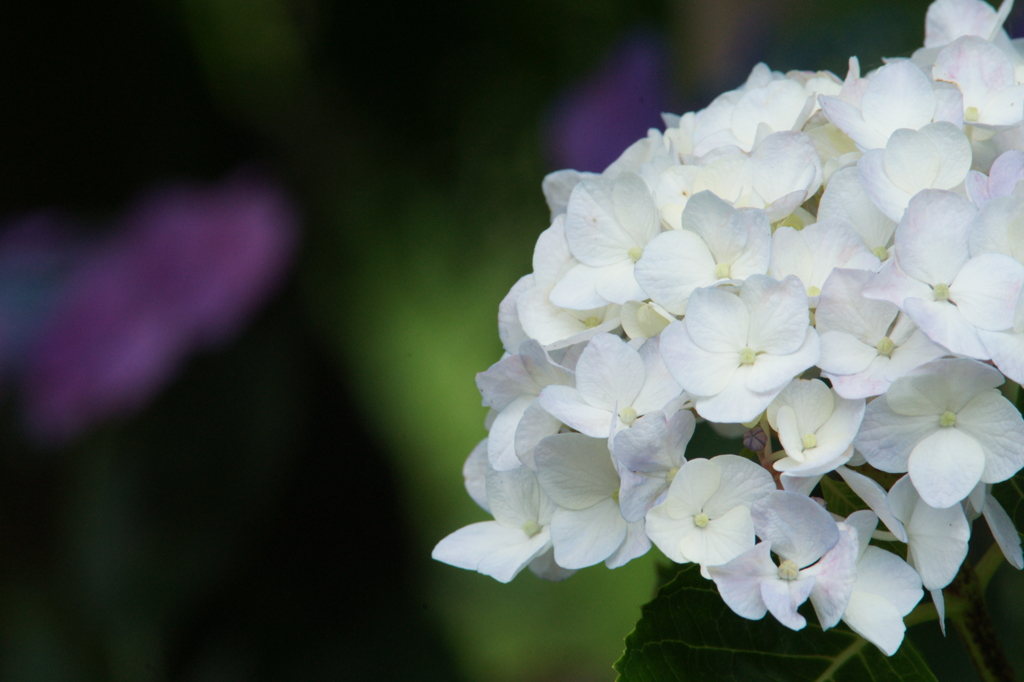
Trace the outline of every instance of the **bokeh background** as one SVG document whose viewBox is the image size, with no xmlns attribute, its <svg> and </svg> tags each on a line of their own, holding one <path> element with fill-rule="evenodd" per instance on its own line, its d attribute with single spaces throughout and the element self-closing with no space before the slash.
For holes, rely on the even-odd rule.
<svg viewBox="0 0 1024 682">
<path fill-rule="evenodd" d="M 519 2 L 380 3 L 327 0 L 9 0 L 0 9 L 0 681 L 188 682 L 298 680 L 609 681 L 624 638 L 656 586 L 657 551 L 613 572 L 599 565 L 556 585 L 523 574 L 509 585 L 430 561 L 432 545 L 457 527 L 486 518 L 462 491 L 461 463 L 486 432 L 473 376 L 500 358 L 496 306 L 515 280 L 529 271 L 533 240 L 549 224 L 539 180 L 558 167 L 599 170 L 668 111 L 683 113 L 740 84 L 757 60 L 779 70 L 826 67 L 843 77 L 850 54 L 869 70 L 885 56 L 908 55 L 923 39 L 924 0 L 526 0 Z M 1011 647 L 1024 629 L 1023 581 L 1003 568 L 992 587 L 993 607 L 1018 669 L 1024 671 L 1024 651 Z M 934 625 L 916 627 L 912 636 L 941 666 L 940 679 L 969 680 L 973 674 L 954 639 L 944 641 Z M 694 448 L 727 447 L 705 434 Z"/>
</svg>

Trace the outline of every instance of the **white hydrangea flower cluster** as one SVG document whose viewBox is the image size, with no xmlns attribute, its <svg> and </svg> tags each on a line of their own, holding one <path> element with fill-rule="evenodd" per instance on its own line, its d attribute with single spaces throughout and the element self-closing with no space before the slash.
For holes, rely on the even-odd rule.
<svg viewBox="0 0 1024 682">
<path fill-rule="evenodd" d="M 538 238 L 532 268 L 500 303 L 499 330 L 507 355 L 476 378 L 489 414 L 489 436 L 470 454 L 464 472 L 470 495 L 495 518 L 460 529 L 436 545 L 434 558 L 508 582 L 526 566 L 543 578 L 560 579 L 601 561 L 613 569 L 647 552 L 652 542 L 673 562 L 695 562 L 736 614 L 757 620 L 769 612 L 788 628 L 805 626 L 796 608 L 809 599 L 825 629 L 843 621 L 891 656 L 903 640 L 905 617 L 929 590 L 942 611 L 942 593 L 966 557 L 973 518 L 983 515 L 1010 564 L 1024 567 L 1017 529 L 988 490 L 1024 467 L 1024 418 L 998 388 L 1007 380 L 1024 384 L 1024 135 L 1024 49 L 1001 29 L 1012 3 L 994 9 L 980 0 L 936 0 L 927 11 L 925 47 L 863 76 L 854 57 L 844 81 L 827 72 L 778 73 L 759 63 L 743 86 L 684 116 L 666 116 L 666 132 L 651 131 L 601 174 L 559 171 L 543 180 L 553 224 Z M 742 433 L 759 461 L 733 454 L 688 460 L 684 454 L 698 418 Z M 837 518 L 810 494 L 823 476 L 843 479 L 871 510 Z M 907 543 L 907 560 L 869 543 L 872 538 Z M 887 490 L 868 474 L 906 474 Z"/>
</svg>

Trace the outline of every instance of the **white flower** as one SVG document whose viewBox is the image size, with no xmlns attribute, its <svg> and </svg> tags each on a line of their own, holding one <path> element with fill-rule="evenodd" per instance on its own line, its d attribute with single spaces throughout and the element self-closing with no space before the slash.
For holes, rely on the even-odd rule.
<svg viewBox="0 0 1024 682">
<path fill-rule="evenodd" d="M 540 406 L 550 414 L 575 429 L 592 437 L 607 438 L 622 428 L 629 428 L 639 417 L 656 410 L 664 410 L 670 402 L 679 397 L 681 389 L 665 366 L 660 353 L 658 338 L 647 339 L 638 352 L 617 336 L 609 334 L 599 334 L 590 341 L 576 363 L 576 387 L 550 385 L 540 392 Z"/>
<path fill-rule="evenodd" d="M 963 500 L 979 482 L 992 483 L 1009 479 L 1024 465 L 1024 420 L 1014 406 L 995 389 L 1005 380 L 995 368 L 970 359 L 940 359 L 922 366 L 894 382 L 886 394 L 868 405 L 855 445 L 875 468 L 892 473 L 909 472 L 913 484 L 927 504 L 937 508 L 948 508 Z"/>
<path fill-rule="evenodd" d="M 794 630 L 802 629 L 807 621 L 795 610 L 810 597 L 821 625 L 825 630 L 837 624 L 848 604 L 856 576 L 856 562 L 859 547 L 856 528 L 848 527 L 841 530 L 829 514 L 810 498 L 791 492 L 775 491 L 753 503 L 752 512 L 756 532 L 764 541 L 722 566 L 709 566 L 708 570 L 726 604 L 737 614 L 748 619 L 761 619 L 768 610 L 784 625 Z M 777 554 L 781 560 L 778 566 L 770 559 L 769 552 Z"/>
<path fill-rule="evenodd" d="M 791 276 L 780 282 L 764 275 L 754 275 L 746 280 L 738 296 L 720 289 L 698 289 L 691 295 L 684 321 L 671 323 L 662 334 L 662 354 L 667 366 L 683 388 L 695 401 L 697 412 L 706 419 L 718 422 L 743 423 L 756 418 L 793 378 L 814 364 L 818 359 L 819 343 L 815 330 L 809 326 L 806 290 L 798 279 Z"/>
<path fill-rule="evenodd" d="M 821 184 L 823 176 L 821 161 L 811 137 L 803 132 L 777 132 L 759 140 L 749 155 L 732 146 L 719 148 L 700 159 L 689 159 L 686 165 L 669 166 L 663 170 L 654 185 L 656 201 L 664 227 L 675 230 L 680 226 L 681 215 L 690 198 L 703 191 L 710 191 L 736 207 L 762 208 L 772 222 L 784 219 L 815 193 Z"/>
<path fill-rule="evenodd" d="M 1010 195 L 1014 190 L 1018 182 L 1024 178 L 1024 152 L 1016 150 L 1010 150 L 1001 154 L 992 164 L 988 175 L 975 170 L 970 171 L 965 182 L 967 194 L 971 201 L 983 211 L 987 203 L 994 198 Z"/>
<path fill-rule="evenodd" d="M 925 189 L 950 190 L 962 183 L 971 167 L 972 151 L 970 142 L 958 126 L 942 121 L 923 126 L 918 130 L 900 128 L 891 134 L 884 148 L 867 151 L 858 163 L 859 175 L 866 192 L 874 204 L 892 220 L 899 221 L 913 196 Z"/>
<path fill-rule="evenodd" d="M 689 410 L 680 410 L 668 418 L 660 411 L 653 412 L 639 419 L 632 428 L 623 430 L 616 434 L 611 442 L 611 448 L 621 479 L 619 493 L 619 503 L 624 518 L 631 522 L 640 520 L 668 488 L 679 470 L 686 462 L 685 449 L 694 431 L 695 419 Z"/>
<path fill-rule="evenodd" d="M 882 549 L 868 544 L 877 523 L 877 517 L 870 511 L 859 511 L 850 515 L 845 524 L 857 529 L 859 548 L 856 570 L 857 576 L 852 588 L 850 599 L 842 618 L 853 631 L 875 644 L 888 656 L 893 656 L 902 642 L 906 628 L 903 619 L 920 601 L 923 595 L 921 579 L 918 573 L 899 557 Z"/>
<path fill-rule="evenodd" d="M 579 262 L 570 253 L 565 234 L 565 215 L 559 215 L 554 220 L 553 224 L 539 236 L 533 255 L 533 273 L 528 276 L 532 286 L 525 286 L 515 301 L 517 316 L 522 331 L 526 336 L 537 340 L 548 349 L 558 349 L 586 340 L 599 333 L 611 331 L 619 325 L 619 305 L 608 305 L 586 310 L 574 310 L 562 308 L 550 302 L 550 293 L 559 280 Z"/>
<path fill-rule="evenodd" d="M 506 584 L 536 558 L 551 549 L 551 535 L 549 527 L 556 506 L 539 487 L 536 476 L 528 468 L 522 467 L 513 471 L 501 472 L 489 470 L 486 481 L 487 503 L 495 520 L 471 524 L 449 535 L 439 542 L 431 554 L 434 559 L 461 568 L 476 570 Z"/>
<path fill-rule="evenodd" d="M 773 464 L 775 470 L 798 476 L 813 476 L 826 473 L 847 462 L 853 455 L 853 442 L 865 410 L 865 400 L 849 400 L 842 398 L 820 380 L 795 379 L 774 399 L 767 409 L 768 423 L 777 431 L 786 456 Z"/>
<path fill-rule="evenodd" d="M 932 71 L 934 80 L 954 83 L 962 93 L 965 110 L 964 121 L 975 127 L 994 129 L 1011 127 L 1024 120 L 1024 85 L 1016 85 L 1014 65 L 1004 51 L 987 40 L 974 36 L 962 36 L 949 44 L 939 53 Z"/>
<path fill-rule="evenodd" d="M 885 148 L 890 136 L 898 129 L 918 130 L 935 121 L 946 120 L 957 126 L 962 124 L 962 107 L 958 91 L 952 89 L 957 101 L 955 107 L 950 107 L 941 101 L 948 94 L 937 91 L 928 77 L 913 63 L 907 60 L 889 62 L 872 75 L 864 88 L 858 107 L 837 97 L 820 96 L 821 105 L 831 121 L 853 139 L 861 150 Z M 951 115 L 954 109 L 959 109 L 959 115 Z"/>
<path fill-rule="evenodd" d="M 694 196 L 686 205 L 681 217 L 681 228 L 662 233 L 649 243 L 635 269 L 635 278 L 650 298 L 670 312 L 679 315 L 685 314 L 688 298 L 695 289 L 710 286 L 720 281 L 746 278 L 754 274 L 765 274 L 768 269 L 771 246 L 771 228 L 765 212 L 754 209 L 738 210 L 709 191 L 703 191 Z"/>
<path fill-rule="evenodd" d="M 894 380 L 918 366 L 947 354 L 946 350 L 933 342 L 903 313 L 892 303 L 867 299 L 860 294 L 873 274 L 862 270 L 835 269 L 824 283 L 816 311 L 816 328 L 821 338 L 821 353 L 818 364 L 839 395 L 849 399 L 870 397 L 884 393 Z"/>
<path fill-rule="evenodd" d="M 633 267 L 642 255 L 644 246 L 660 232 L 660 220 L 647 184 L 633 171 L 625 171 L 613 182 L 604 178 L 589 178 L 581 180 L 571 192 L 565 219 L 565 234 L 571 254 L 580 263 L 570 268 L 549 294 L 550 301 L 560 307 L 581 310 L 599 308 L 611 303 L 622 304 L 629 300 L 644 300 L 646 296 L 634 278 Z"/>
<path fill-rule="evenodd" d="M 546 437 L 537 447 L 538 479 L 545 492 L 559 505 L 551 517 L 551 534 L 555 561 L 564 568 L 577 569 L 605 561 L 609 568 L 619 567 L 649 550 L 650 543 L 643 529 L 643 520 L 631 524 L 623 518 L 617 501 L 620 483 L 605 440 L 574 433 Z"/>
<path fill-rule="evenodd" d="M 863 295 L 869 298 L 889 301 L 903 309 L 929 338 L 956 353 L 984 360 L 990 357 L 978 335 L 978 330 L 999 331 L 1013 326 L 1014 308 L 1024 280 L 1024 266 L 1008 256 L 995 253 L 970 254 L 968 246 L 970 231 L 976 210 L 965 198 L 951 192 L 925 189 L 914 197 L 902 219 L 895 235 L 895 257 L 886 262 L 878 274 L 863 290 Z"/>
<path fill-rule="evenodd" d="M 928 505 L 918 492 L 908 475 L 895 482 L 888 494 L 890 507 L 895 515 L 904 525 L 908 538 L 908 563 L 920 574 L 924 589 L 938 590 L 948 585 L 953 579 L 967 555 L 970 528 L 961 505 L 955 504 L 946 508 L 935 508 Z"/>
<path fill-rule="evenodd" d="M 554 363 L 537 341 L 530 340 L 523 343 L 518 355 L 506 357 L 487 370 L 477 375 L 476 382 L 483 398 L 484 405 L 499 412 L 490 427 L 488 453 L 491 466 L 500 471 L 517 468 L 520 464 L 515 445 L 518 430 L 524 417 L 545 387 L 551 385 L 573 386 L 574 377 L 572 372 Z M 549 418 L 544 420 L 541 413 L 526 421 L 526 428 L 536 432 L 530 435 L 535 443 L 544 437 L 557 432 L 560 423 Z M 535 406 L 532 412 L 536 413 L 540 408 Z"/>
<path fill-rule="evenodd" d="M 1013 4 L 1012 0 L 1004 0 L 997 13 L 990 4 L 981 0 L 935 0 L 928 8 L 925 21 L 925 48 L 935 48 L 944 46 L 963 36 L 979 36 L 987 40 L 993 39 L 999 32 Z"/>
<path fill-rule="evenodd" d="M 820 199 L 817 218 L 820 222 L 832 218 L 840 218 L 851 224 L 866 246 L 880 260 L 885 260 L 888 256 L 887 250 L 891 243 L 897 222 L 888 217 L 872 203 L 860 179 L 859 170 L 855 167 L 848 167 L 836 171 L 831 177 Z"/>
<path fill-rule="evenodd" d="M 649 537 L 669 559 L 678 563 L 695 562 L 703 567 L 724 564 L 755 545 L 754 527 L 750 512 L 750 505 L 775 489 L 774 481 L 768 472 L 753 462 L 735 455 L 722 455 L 709 459 L 695 459 L 685 463 L 675 476 L 664 501 L 648 510 L 646 529 Z"/>
<path fill-rule="evenodd" d="M 839 218 L 828 218 L 798 230 L 787 226 L 779 226 L 772 236 L 770 275 L 778 279 L 783 279 L 789 275 L 795 275 L 802 281 L 807 290 L 810 308 L 817 307 L 820 293 L 826 279 L 835 268 L 847 268 L 875 271 L 880 265 L 879 259 L 868 250 L 850 224 Z"/>
<path fill-rule="evenodd" d="M 674 318 L 671 313 L 655 303 L 644 303 L 637 301 L 628 301 L 621 309 L 621 323 L 623 330 L 631 340 L 641 340 L 657 336 Z"/>
</svg>

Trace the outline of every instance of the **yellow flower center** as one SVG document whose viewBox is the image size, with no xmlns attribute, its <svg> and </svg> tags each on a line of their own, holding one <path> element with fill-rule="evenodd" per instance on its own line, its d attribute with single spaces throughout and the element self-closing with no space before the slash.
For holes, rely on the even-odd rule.
<svg viewBox="0 0 1024 682">
<path fill-rule="evenodd" d="M 622 422 L 629 426 L 631 426 L 636 420 L 638 416 L 637 411 L 631 407 L 625 407 L 619 411 L 619 417 Z"/>
<path fill-rule="evenodd" d="M 706 513 L 700 511 L 694 518 L 694 524 L 701 528 L 706 527 L 710 519 Z"/>
<path fill-rule="evenodd" d="M 636 263 L 642 256 L 642 248 L 634 246 L 629 249 L 627 253 L 630 258 Z"/>
<path fill-rule="evenodd" d="M 895 348 L 895 344 L 889 337 L 885 336 L 876 344 L 876 348 L 879 354 L 889 356 Z"/>
<path fill-rule="evenodd" d="M 794 561 L 787 559 L 780 563 L 778 570 L 778 574 L 781 579 L 789 581 L 795 580 L 799 573 L 799 568 Z"/>
<path fill-rule="evenodd" d="M 754 364 L 756 357 L 756 353 L 749 347 L 744 347 L 740 352 L 740 360 L 741 364 L 746 365 L 750 365 Z"/>
<path fill-rule="evenodd" d="M 809 433 L 802 436 L 802 444 L 804 449 L 809 449 L 813 448 L 817 446 L 817 442 L 816 435 L 812 433 Z"/>
<path fill-rule="evenodd" d="M 872 249 L 872 253 L 881 261 L 885 261 L 888 257 L 888 252 L 883 246 L 879 246 Z"/>
<path fill-rule="evenodd" d="M 956 414 L 950 411 L 945 411 L 940 417 L 939 422 L 941 427 L 951 427 L 955 425 L 956 421 Z"/>
<path fill-rule="evenodd" d="M 716 279 L 725 279 L 730 277 L 731 273 L 731 265 L 728 263 L 718 263 L 715 268 L 715 275 Z"/>
<path fill-rule="evenodd" d="M 600 320 L 595 316 L 588 316 L 584 321 L 585 326 L 589 329 L 596 327 L 600 325 Z"/>
<path fill-rule="evenodd" d="M 977 107 L 969 106 L 965 111 L 964 116 L 964 120 L 970 122 L 977 122 L 979 119 L 980 113 Z"/>
<path fill-rule="evenodd" d="M 938 283 L 933 288 L 934 301 L 944 301 L 949 299 L 950 291 L 948 285 L 943 283 Z"/>
<path fill-rule="evenodd" d="M 534 519 L 529 519 L 522 525 L 522 530 L 528 537 L 532 537 L 541 531 L 541 527 Z"/>
</svg>

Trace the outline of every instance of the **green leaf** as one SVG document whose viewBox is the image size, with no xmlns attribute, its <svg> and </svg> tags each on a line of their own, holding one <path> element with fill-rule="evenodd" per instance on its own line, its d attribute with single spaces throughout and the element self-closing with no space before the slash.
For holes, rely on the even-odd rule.
<svg viewBox="0 0 1024 682">
<path fill-rule="evenodd" d="M 656 598 L 642 608 L 642 616 L 635 629 L 626 639 L 626 650 L 614 667 L 619 673 L 618 682 L 747 682 L 751 680 L 785 682 L 938 682 L 919 654 L 907 640 L 893 657 L 887 657 L 877 648 L 843 626 L 824 632 L 810 618 L 807 626 L 799 632 L 789 630 L 768 616 L 760 621 L 750 621 L 735 615 L 720 598 L 714 583 L 701 577 L 697 566 L 692 565 L 680 571 L 676 578 L 661 588 Z"/>
<path fill-rule="evenodd" d="M 867 509 L 868 505 L 855 493 L 845 481 L 837 480 L 824 476 L 820 482 L 827 510 L 840 516 L 847 517 L 855 511 Z"/>
</svg>

